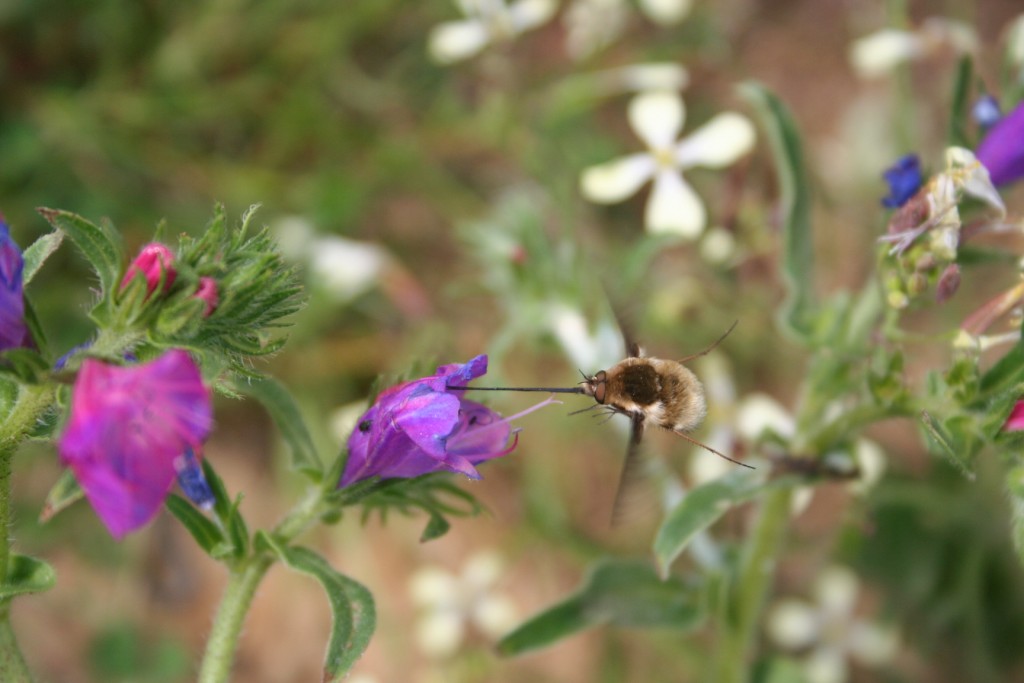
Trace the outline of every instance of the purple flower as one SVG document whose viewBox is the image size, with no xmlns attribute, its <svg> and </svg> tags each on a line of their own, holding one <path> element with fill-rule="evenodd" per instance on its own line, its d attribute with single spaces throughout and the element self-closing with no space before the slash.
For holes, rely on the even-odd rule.
<svg viewBox="0 0 1024 683">
<path fill-rule="evenodd" d="M 382 392 L 372 407 L 362 415 L 348 442 L 349 458 L 339 485 L 343 487 L 370 477 L 393 478 L 410 478 L 437 471 L 457 472 L 473 479 L 481 478 L 474 465 L 507 454 L 515 448 L 515 441 L 508 444 L 512 431 L 508 420 L 480 404 L 463 398 L 463 390 L 450 391 L 449 387 L 464 386 L 471 380 L 486 373 L 487 357 L 481 354 L 465 364 L 452 364 L 439 367 L 434 375 L 400 384 Z"/>
<path fill-rule="evenodd" d="M 1024 177 L 1024 102 L 1020 102 L 1016 108 L 992 127 L 976 150 L 976 157 L 988 170 L 992 183 L 997 186 L 1007 184 Z"/>
<path fill-rule="evenodd" d="M 971 109 L 971 116 L 981 129 L 987 130 L 996 124 L 1002 117 L 1002 113 L 998 101 L 992 95 L 986 94 L 977 99 Z"/>
<path fill-rule="evenodd" d="M 0 351 L 8 349 L 32 346 L 32 340 L 24 319 L 24 307 L 22 274 L 24 265 L 20 249 L 11 238 L 6 222 L 0 216 Z"/>
<path fill-rule="evenodd" d="M 160 284 L 163 277 L 163 292 L 167 292 L 174 283 L 177 273 L 173 266 L 174 260 L 174 255 L 170 248 L 161 243 L 155 242 L 144 246 L 129 266 L 121 282 L 121 289 L 125 288 L 139 273 L 145 277 L 147 284 L 147 296 L 152 294 Z"/>
<path fill-rule="evenodd" d="M 900 159 L 892 166 L 882 173 L 883 177 L 889 186 L 889 195 L 881 200 L 883 206 L 892 209 L 901 207 L 912 197 L 917 193 L 923 183 L 919 157 L 915 154 L 908 154 Z"/>
<path fill-rule="evenodd" d="M 209 391 L 203 384 L 199 369 L 188 353 L 182 350 L 171 350 L 151 362 L 125 367 L 116 366 L 94 359 L 87 359 L 83 362 L 73 389 L 70 418 L 57 446 L 63 463 L 71 468 L 96 512 L 113 536 L 119 538 L 149 521 L 157 512 L 184 463 L 182 458 L 188 449 L 197 452 L 211 429 L 212 411 Z"/>
</svg>

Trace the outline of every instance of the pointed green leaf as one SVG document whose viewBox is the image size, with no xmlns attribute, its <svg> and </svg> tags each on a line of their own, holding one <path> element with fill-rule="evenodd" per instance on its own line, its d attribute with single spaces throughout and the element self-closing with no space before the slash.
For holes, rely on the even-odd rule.
<svg viewBox="0 0 1024 683">
<path fill-rule="evenodd" d="M 206 553 L 212 556 L 217 548 L 226 542 L 220 529 L 198 509 L 187 500 L 180 496 L 172 493 L 165 499 L 165 506 L 182 524 Z"/>
<path fill-rule="evenodd" d="M 323 681 L 342 681 L 347 673 L 366 649 L 374 632 L 376 621 L 375 607 L 372 595 L 364 586 L 337 571 L 321 556 L 307 548 L 283 546 L 268 535 L 260 532 L 258 541 L 272 550 L 289 568 L 312 576 L 320 582 L 326 592 L 331 608 L 333 620 L 331 635 L 324 664 Z"/>
<path fill-rule="evenodd" d="M 921 411 L 921 424 L 930 438 L 930 443 L 936 444 L 938 452 L 942 455 L 969 480 L 974 480 L 975 476 L 972 469 L 972 462 L 974 450 L 966 448 L 962 438 L 958 438 L 949 428 L 952 419 L 942 424 L 926 411 Z M 965 432 L 960 434 L 961 437 L 967 436 Z M 964 417 L 960 419 L 970 419 Z"/>
<path fill-rule="evenodd" d="M 320 477 L 322 467 L 310 434 L 294 399 L 285 387 L 273 378 L 265 377 L 260 379 L 240 380 L 233 383 L 238 392 L 255 398 L 265 407 L 277 426 L 282 437 L 291 449 L 294 467 L 314 477 Z"/>
<path fill-rule="evenodd" d="M 0 601 L 8 599 L 17 595 L 42 592 L 52 587 L 56 581 L 56 574 L 52 567 L 42 560 L 22 555 L 12 554 L 10 558 L 6 580 L 0 587 Z"/>
<path fill-rule="evenodd" d="M 654 543 L 654 553 L 662 576 L 667 576 L 672 563 L 683 551 L 694 536 L 711 525 L 735 505 L 749 499 L 765 488 L 764 477 L 760 472 L 738 469 L 722 477 L 692 489 L 674 509 L 669 512 L 658 531 Z"/>
<path fill-rule="evenodd" d="M 22 277 L 23 285 L 28 285 L 43 264 L 57 249 L 63 241 L 64 232 L 57 230 L 40 237 L 23 252 L 24 267 Z"/>
<path fill-rule="evenodd" d="M 60 512 L 84 497 L 84 493 L 71 469 L 65 469 L 47 495 L 39 519 L 41 523 L 47 522 Z"/>
<path fill-rule="evenodd" d="M 816 305 L 814 290 L 814 269 L 810 186 L 804 160 L 801 138 L 794 120 L 787 107 L 771 92 L 759 83 L 747 82 L 741 86 L 741 92 L 759 114 L 762 128 L 766 131 L 773 155 L 780 188 L 780 203 L 783 232 L 782 259 L 781 268 L 787 287 L 787 295 L 779 312 L 783 327 L 805 341 L 810 337 Z"/>
<path fill-rule="evenodd" d="M 699 591 L 677 579 L 661 580 L 649 565 L 619 560 L 609 560 L 598 563 L 578 592 L 527 621 L 499 642 L 498 649 L 503 655 L 514 655 L 550 645 L 566 637 L 587 629 L 606 624 L 631 628 L 668 628 L 685 631 L 699 627 L 705 616 L 706 606 L 699 600 Z"/>
<path fill-rule="evenodd" d="M 976 145 L 969 138 L 967 133 L 970 114 L 971 84 L 973 77 L 973 64 L 970 56 L 964 56 L 958 62 L 954 85 L 949 121 L 948 140 L 948 145 L 972 148 Z"/>
<path fill-rule="evenodd" d="M 116 290 L 124 258 L 120 237 L 112 227 L 105 224 L 101 226 L 92 223 L 82 217 L 70 212 L 40 207 L 37 211 L 56 229 L 65 232 L 91 265 L 99 278 L 102 290 L 106 294 Z"/>
<path fill-rule="evenodd" d="M 435 513 L 430 515 L 429 521 L 421 535 L 420 542 L 425 542 L 439 538 L 447 533 L 450 529 L 450 523 L 441 515 Z"/>
</svg>

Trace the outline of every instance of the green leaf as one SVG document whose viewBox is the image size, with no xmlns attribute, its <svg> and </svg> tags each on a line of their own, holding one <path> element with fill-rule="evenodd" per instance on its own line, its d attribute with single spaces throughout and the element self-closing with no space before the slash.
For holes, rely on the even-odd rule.
<svg viewBox="0 0 1024 683">
<path fill-rule="evenodd" d="M 234 556 L 238 558 L 244 557 L 249 552 L 249 534 L 247 525 L 239 509 L 243 498 L 243 494 L 239 494 L 231 507 L 227 520 L 227 528 L 231 544 L 234 549 Z"/>
<path fill-rule="evenodd" d="M 65 469 L 47 495 L 39 519 L 41 523 L 47 522 L 63 510 L 84 497 L 84 492 L 76 479 L 72 470 Z"/>
<path fill-rule="evenodd" d="M 0 587 L 0 601 L 9 599 L 15 596 L 46 591 L 56 583 L 56 574 L 52 567 L 42 560 L 18 554 L 12 554 L 10 558 L 6 580 Z"/>
<path fill-rule="evenodd" d="M 604 624 L 632 628 L 666 628 L 687 631 L 697 628 L 705 618 L 706 607 L 699 599 L 699 591 L 677 579 L 661 580 L 649 565 L 620 560 L 605 560 L 596 565 L 578 592 L 530 619 L 500 641 L 498 645 L 499 652 L 505 655 L 515 655 L 550 645 L 570 635 Z"/>
<path fill-rule="evenodd" d="M 973 64 L 970 56 L 964 56 L 958 62 L 953 91 L 948 134 L 948 145 L 971 148 L 975 146 L 967 134 L 970 111 L 971 82 L 973 78 Z"/>
<path fill-rule="evenodd" d="M 756 471 L 738 470 L 689 491 L 678 505 L 669 512 L 658 531 L 653 546 L 660 573 L 663 577 L 668 575 L 672 563 L 683 551 L 694 536 L 714 523 L 736 504 L 746 501 L 765 489 L 764 475 Z"/>
<path fill-rule="evenodd" d="M 323 681 L 341 681 L 363 653 L 368 645 L 375 629 L 376 617 L 374 601 L 370 592 L 362 585 L 337 571 L 321 556 L 307 548 L 284 546 L 268 535 L 260 531 L 257 541 L 271 550 L 291 569 L 313 576 L 320 582 L 327 594 L 333 617 L 332 629 L 324 664 Z"/>
<path fill-rule="evenodd" d="M 34 349 L 24 348 L 10 348 L 0 352 L 0 356 L 4 360 L 2 372 L 6 374 L 12 374 L 27 384 L 38 384 L 49 371 L 50 367 L 46 360 Z"/>
<path fill-rule="evenodd" d="M 206 516 L 187 500 L 176 494 L 169 494 L 165 502 L 165 506 L 182 524 L 206 553 L 212 556 L 219 555 L 225 543 L 224 537 L 220 529 Z"/>
<path fill-rule="evenodd" d="M 943 456 L 966 477 L 970 480 L 974 480 L 975 476 L 972 467 L 972 460 L 977 448 L 970 448 L 965 442 L 966 433 L 962 428 L 962 421 L 969 418 L 964 417 L 951 419 L 942 424 L 926 411 L 921 411 L 921 422 L 931 442 L 936 445 L 939 453 Z M 956 431 L 949 428 L 954 427 Z"/>
<path fill-rule="evenodd" d="M 429 521 L 421 535 L 420 542 L 425 542 L 439 538 L 446 534 L 450 529 L 450 524 L 442 515 L 434 513 L 430 515 Z"/>
<path fill-rule="evenodd" d="M 23 252 L 24 267 L 22 277 L 23 285 L 28 285 L 45 261 L 55 252 L 62 242 L 65 233 L 58 229 L 39 238 Z"/>
<path fill-rule="evenodd" d="M 811 335 L 816 304 L 814 293 L 814 273 L 810 187 L 804 161 L 801 138 L 790 112 L 776 96 L 759 83 L 749 81 L 741 86 L 741 93 L 756 109 L 771 146 L 780 188 L 780 200 L 783 231 L 782 263 L 781 268 L 787 288 L 787 296 L 779 311 L 783 327 L 805 341 Z"/>
<path fill-rule="evenodd" d="M 56 229 L 66 233 L 85 257 L 96 273 L 101 283 L 102 292 L 106 294 L 116 290 L 124 258 L 120 237 L 110 225 L 96 225 L 73 213 L 60 210 L 39 207 L 38 212 Z"/>
<path fill-rule="evenodd" d="M 293 466 L 317 479 L 322 475 L 322 465 L 316 451 L 313 441 L 294 399 L 285 387 L 273 378 L 265 377 L 258 379 L 240 380 L 233 382 L 234 388 L 240 393 L 253 397 L 264 406 L 278 427 L 282 437 L 292 450 Z"/>
</svg>

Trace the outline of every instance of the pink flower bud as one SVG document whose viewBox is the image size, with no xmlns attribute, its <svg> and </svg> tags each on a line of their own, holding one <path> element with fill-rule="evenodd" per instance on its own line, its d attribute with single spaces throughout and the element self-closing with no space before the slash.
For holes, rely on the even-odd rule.
<svg viewBox="0 0 1024 683">
<path fill-rule="evenodd" d="M 147 284 L 147 295 L 152 294 L 159 285 L 163 276 L 163 292 L 167 292 L 173 284 L 176 277 L 176 271 L 173 266 L 174 260 L 174 255 L 170 248 L 163 244 L 155 242 L 144 246 L 128 268 L 121 283 L 121 289 L 125 288 L 137 274 L 141 273 L 145 276 Z"/>
<path fill-rule="evenodd" d="M 943 303 L 951 298 L 955 293 L 960 285 L 961 279 L 960 267 L 954 263 L 947 266 L 939 278 L 936 289 L 936 299 L 937 303 Z"/>
<path fill-rule="evenodd" d="M 213 278 L 204 276 L 199 278 L 199 284 L 195 293 L 193 296 L 206 302 L 206 308 L 203 315 L 207 317 L 215 310 L 219 302 L 217 283 Z"/>
<path fill-rule="evenodd" d="M 1024 430 L 1024 400 L 1018 400 L 1015 404 L 1011 412 L 1003 426 L 1002 430 L 1006 432 L 1014 432 Z"/>
</svg>

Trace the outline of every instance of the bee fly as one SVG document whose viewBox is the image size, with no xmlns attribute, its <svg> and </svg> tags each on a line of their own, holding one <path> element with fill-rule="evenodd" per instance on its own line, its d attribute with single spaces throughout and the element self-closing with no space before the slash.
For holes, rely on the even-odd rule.
<svg viewBox="0 0 1024 683">
<path fill-rule="evenodd" d="M 628 357 L 610 368 L 585 377 L 576 387 L 566 388 L 534 387 L 448 387 L 455 390 L 532 391 L 582 394 L 593 398 L 597 402 L 587 410 L 603 408 L 611 415 L 622 414 L 631 419 L 631 435 L 613 509 L 613 522 L 618 515 L 623 490 L 634 475 L 638 463 L 639 447 L 645 426 L 650 423 L 663 428 L 712 453 L 744 467 L 753 468 L 722 453 L 691 437 L 689 433 L 700 426 L 706 415 L 706 403 L 703 385 L 693 372 L 682 364 L 711 352 L 724 340 L 736 326 L 736 322 L 715 342 L 702 351 L 677 361 L 645 356 L 637 343 L 628 343 Z"/>
</svg>

